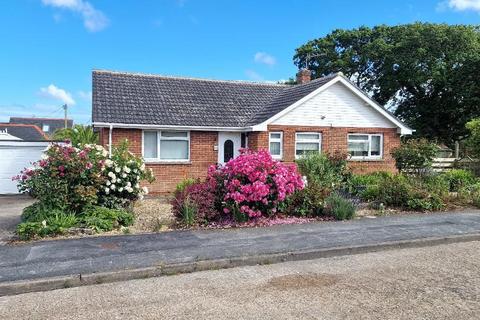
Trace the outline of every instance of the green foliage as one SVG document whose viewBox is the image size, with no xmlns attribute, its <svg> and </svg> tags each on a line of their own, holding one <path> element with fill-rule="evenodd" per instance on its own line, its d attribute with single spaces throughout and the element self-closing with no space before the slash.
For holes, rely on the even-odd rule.
<svg viewBox="0 0 480 320">
<path fill-rule="evenodd" d="M 98 144 L 98 134 L 94 132 L 92 126 L 76 125 L 72 128 L 62 129 L 57 130 L 53 135 L 53 139 L 56 140 L 66 141 L 66 140 L 70 141 L 73 146 L 77 147 L 81 147 L 87 144 Z"/>
<path fill-rule="evenodd" d="M 40 237 L 63 234 L 70 228 L 78 224 L 78 220 L 74 213 L 66 213 L 58 209 L 47 209 L 36 204 L 34 204 L 24 209 L 22 216 L 22 222 L 17 227 L 16 232 L 20 239 L 24 240 L 28 240 L 36 237 Z"/>
<path fill-rule="evenodd" d="M 392 155 L 395 160 L 397 169 L 401 172 L 414 172 L 418 173 L 430 168 L 437 151 L 439 147 L 425 139 L 411 139 L 404 142 L 392 151 Z"/>
<path fill-rule="evenodd" d="M 338 220 L 347 220 L 352 219 L 355 215 L 355 207 L 353 203 L 347 199 L 336 193 L 333 193 L 325 199 L 325 208 L 326 212 L 332 215 Z"/>
<path fill-rule="evenodd" d="M 459 169 L 452 169 L 441 174 L 441 175 L 448 185 L 449 191 L 453 192 L 457 192 L 461 189 L 469 186 L 475 183 L 476 179 L 472 172 L 467 170 Z"/>
<path fill-rule="evenodd" d="M 395 114 L 415 129 L 416 136 L 434 139 L 450 144 L 466 135 L 465 123 L 471 119 L 480 115 L 480 83 L 477 78 L 480 73 L 480 38 L 479 25 L 455 25 L 424 23 L 414 23 L 394 26 L 380 25 L 372 28 L 364 26 L 349 30 L 337 29 L 323 37 L 309 41 L 295 50 L 294 62 L 299 67 L 306 67 L 312 71 L 312 77 L 316 78 L 338 72 L 342 72 L 363 90 L 372 94 L 373 98 L 381 104 L 393 103 Z M 305 63 L 309 55 L 307 67 Z"/>
<path fill-rule="evenodd" d="M 306 177 L 307 181 L 306 185 L 304 189 L 295 193 L 289 200 L 289 205 L 287 211 L 289 214 L 299 216 L 317 216 L 323 214 L 324 202 L 326 197 L 333 191 L 345 187 L 348 180 L 351 174 L 347 168 L 346 155 L 338 153 L 333 155 L 321 153 L 309 153 L 296 160 L 297 167 L 302 175 Z"/>
<path fill-rule="evenodd" d="M 93 229 L 98 232 L 109 231 L 113 230 L 115 228 L 126 227 L 132 225 L 134 220 L 134 215 L 128 211 L 117 209 L 113 209 L 102 207 L 96 206 L 87 208 L 80 216 L 81 223 L 88 227 Z"/>
<path fill-rule="evenodd" d="M 183 223 L 187 226 L 191 226 L 195 223 L 195 219 L 197 214 L 197 208 L 194 202 L 190 200 L 191 199 L 187 197 L 187 198 L 182 204 L 180 210 L 181 218 Z"/>
<path fill-rule="evenodd" d="M 175 194 L 176 194 L 184 192 L 187 187 L 192 185 L 196 183 L 199 183 L 199 179 L 189 178 L 182 180 L 181 182 L 176 185 Z"/>
<path fill-rule="evenodd" d="M 309 153 L 295 161 L 301 174 L 306 177 L 309 185 L 312 184 L 319 186 L 326 189 L 333 190 L 338 189 L 345 182 L 349 172 L 347 168 L 346 155 L 337 154 L 333 156 L 328 155 L 324 153 Z"/>
<path fill-rule="evenodd" d="M 469 136 L 466 140 L 466 146 L 468 149 L 469 154 L 470 154 L 475 157 L 480 157 L 480 118 L 475 118 L 466 123 L 466 128 L 469 132 Z"/>
</svg>

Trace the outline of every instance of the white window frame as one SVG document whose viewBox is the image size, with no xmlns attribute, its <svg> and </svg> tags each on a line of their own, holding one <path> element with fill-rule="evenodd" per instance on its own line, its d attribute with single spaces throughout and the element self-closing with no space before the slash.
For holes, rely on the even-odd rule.
<svg viewBox="0 0 480 320">
<path fill-rule="evenodd" d="M 368 141 L 368 155 L 366 156 L 350 156 L 351 161 L 352 160 L 379 160 L 383 159 L 383 134 L 379 133 L 351 133 L 347 134 L 347 151 L 349 154 L 348 145 L 350 140 L 350 136 L 368 136 L 368 140 L 364 140 L 364 141 Z M 371 155 L 372 137 L 374 136 L 379 136 L 380 138 L 380 155 Z M 360 140 L 356 140 L 357 143 Z"/>
<path fill-rule="evenodd" d="M 269 151 L 272 156 L 273 160 L 274 159 L 280 160 L 283 159 L 283 132 L 281 131 L 271 131 L 273 132 L 269 132 Z M 270 145 L 271 142 L 279 142 L 280 144 L 280 155 L 275 155 L 271 154 Z M 272 134 L 280 134 L 280 138 L 272 138 Z"/>
<path fill-rule="evenodd" d="M 302 157 L 302 155 L 297 155 L 297 143 L 304 143 L 302 142 L 311 143 L 318 143 L 319 147 L 318 150 L 319 148 L 318 152 L 321 153 L 322 149 L 322 133 L 320 132 L 296 132 L 295 135 L 295 151 L 294 149 L 295 155 L 295 159 L 298 159 Z M 298 136 L 303 134 L 318 134 L 320 138 L 316 139 L 299 139 Z"/>
<path fill-rule="evenodd" d="M 164 130 L 142 130 L 142 156 L 146 163 L 159 162 L 164 162 L 168 163 L 169 162 L 174 163 L 183 162 L 187 163 L 190 162 L 191 153 L 190 142 L 190 131 L 186 131 Z M 160 152 L 161 140 L 177 140 L 188 141 L 188 155 L 187 159 L 160 159 Z M 144 140 L 145 132 L 157 132 L 157 158 L 144 158 Z M 162 137 L 162 132 L 183 132 L 187 133 L 187 137 Z"/>
</svg>

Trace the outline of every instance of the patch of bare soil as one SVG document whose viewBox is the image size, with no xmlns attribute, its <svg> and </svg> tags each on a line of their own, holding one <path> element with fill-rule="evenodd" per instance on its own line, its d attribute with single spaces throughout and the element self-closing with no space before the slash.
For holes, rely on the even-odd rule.
<svg viewBox="0 0 480 320">
<path fill-rule="evenodd" d="M 334 285 L 339 281 L 339 277 L 335 275 L 327 274 L 293 274 L 289 275 L 285 275 L 273 278 L 264 285 L 264 289 L 289 290 L 298 290 L 303 289 L 325 287 Z"/>
</svg>

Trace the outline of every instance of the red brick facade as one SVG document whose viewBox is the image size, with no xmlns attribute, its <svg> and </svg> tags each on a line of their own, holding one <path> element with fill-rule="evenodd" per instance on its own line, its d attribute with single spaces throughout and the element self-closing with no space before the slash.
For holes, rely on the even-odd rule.
<svg viewBox="0 0 480 320">
<path fill-rule="evenodd" d="M 322 151 L 332 153 L 338 151 L 347 152 L 347 133 L 383 133 L 383 160 L 350 161 L 349 165 L 355 173 L 368 173 L 374 171 L 395 171 L 395 163 L 390 154 L 392 149 L 400 144 L 400 139 L 395 128 L 349 128 L 278 126 L 273 125 L 268 127 L 269 131 L 283 131 L 283 162 L 293 162 L 295 158 L 295 132 L 322 132 Z M 148 187 L 152 193 L 165 193 L 173 191 L 177 183 L 186 178 L 205 178 L 208 166 L 217 162 L 218 152 L 213 148 L 217 144 L 218 132 L 190 131 L 190 163 L 151 163 L 146 166 L 152 168 L 156 177 L 156 181 Z M 136 129 L 114 129 L 112 133 L 112 141 L 114 146 L 124 139 L 129 139 L 130 149 L 135 155 L 142 155 L 142 130 Z M 248 147 L 255 150 L 262 149 L 268 149 L 269 139 L 269 132 L 249 132 L 248 137 Z M 100 130 L 100 144 L 108 146 L 109 128 Z"/>
</svg>

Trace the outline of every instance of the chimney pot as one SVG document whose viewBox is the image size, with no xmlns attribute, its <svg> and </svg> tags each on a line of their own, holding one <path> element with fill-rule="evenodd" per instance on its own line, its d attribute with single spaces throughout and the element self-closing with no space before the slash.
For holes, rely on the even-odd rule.
<svg viewBox="0 0 480 320">
<path fill-rule="evenodd" d="M 311 81 L 311 71 L 307 69 L 302 69 L 296 74 L 297 84 L 302 84 L 307 83 Z"/>
</svg>

